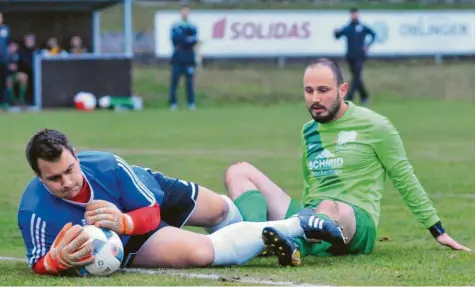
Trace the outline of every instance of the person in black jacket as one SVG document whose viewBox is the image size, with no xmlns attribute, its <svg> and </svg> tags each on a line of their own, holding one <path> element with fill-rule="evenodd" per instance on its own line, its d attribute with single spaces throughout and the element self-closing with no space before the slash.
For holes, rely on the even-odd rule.
<svg viewBox="0 0 476 287">
<path fill-rule="evenodd" d="M 177 107 L 177 99 L 176 92 L 179 80 L 181 75 L 185 75 L 188 106 L 189 110 L 195 110 L 194 78 L 196 62 L 195 55 L 195 47 L 198 41 L 198 34 L 197 27 L 188 21 L 189 8 L 184 4 L 181 9 L 181 21 L 173 25 L 171 29 L 170 35 L 173 47 L 173 54 L 171 60 L 172 69 L 171 82 L 169 94 L 169 100 L 170 108 L 174 111 Z"/>
<path fill-rule="evenodd" d="M 30 83 L 27 88 L 25 99 L 26 103 L 30 104 L 34 104 L 33 93 L 34 74 L 33 70 L 34 60 L 34 55 L 40 52 L 36 45 L 36 36 L 32 33 L 27 33 L 23 38 L 23 42 L 20 48 L 19 54 L 20 56 L 20 63 L 19 70 L 27 75 Z"/>
<path fill-rule="evenodd" d="M 338 39 L 345 35 L 347 42 L 346 58 L 352 74 L 352 82 L 349 90 L 346 96 L 346 100 L 352 101 L 355 91 L 358 90 L 361 98 L 361 103 L 364 104 L 368 102 L 369 95 L 362 80 L 362 71 L 364 62 L 367 57 L 367 53 L 370 46 L 375 40 L 376 36 L 375 32 L 369 27 L 363 24 L 359 20 L 358 9 L 355 8 L 350 9 L 351 19 L 350 23 L 343 27 L 334 30 L 334 35 L 336 39 Z M 369 42 L 366 41 L 368 34 L 372 37 Z"/>
</svg>

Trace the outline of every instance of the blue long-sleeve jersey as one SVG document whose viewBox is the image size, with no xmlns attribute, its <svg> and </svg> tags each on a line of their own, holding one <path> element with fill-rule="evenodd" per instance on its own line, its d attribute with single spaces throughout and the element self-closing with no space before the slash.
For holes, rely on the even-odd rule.
<svg viewBox="0 0 476 287">
<path fill-rule="evenodd" d="M 162 203 L 164 193 L 161 187 L 152 174 L 142 167 L 131 166 L 121 158 L 111 153 L 95 151 L 84 151 L 77 154 L 82 172 L 91 189 L 91 200 L 104 200 L 112 203 L 122 212 L 129 212 L 140 208 Z M 30 266 L 34 266 L 38 260 L 46 254 L 64 225 L 69 222 L 76 224 L 83 225 L 86 203 L 80 203 L 56 197 L 47 188 L 36 176 L 26 188 L 21 200 L 18 212 L 18 224 L 26 249 L 26 254 Z M 121 241 L 125 247 L 131 236 L 127 235 L 120 235 Z"/>
<path fill-rule="evenodd" d="M 364 25 L 357 21 L 358 22 L 351 22 L 338 31 L 334 35 L 336 39 L 338 39 L 343 36 L 345 36 L 347 41 L 347 48 L 346 57 L 353 59 L 361 59 L 366 57 L 366 52 L 364 49 L 365 46 L 369 46 L 374 42 L 376 37 L 376 33 L 372 29 L 365 25 Z M 370 41 L 366 44 L 366 38 L 369 34 L 371 37 Z"/>
<path fill-rule="evenodd" d="M 195 53 L 194 48 L 198 41 L 198 31 L 196 26 L 191 23 L 187 21 L 182 21 L 173 25 L 170 32 L 170 36 L 174 49 L 173 54 L 171 60 L 172 64 L 195 65 Z"/>
</svg>

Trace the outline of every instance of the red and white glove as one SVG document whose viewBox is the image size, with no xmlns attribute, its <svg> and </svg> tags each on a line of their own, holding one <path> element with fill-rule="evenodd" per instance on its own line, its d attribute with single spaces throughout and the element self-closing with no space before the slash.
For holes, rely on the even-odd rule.
<svg viewBox="0 0 476 287">
<path fill-rule="evenodd" d="M 67 223 L 57 236 L 51 248 L 44 258 L 44 266 L 47 271 L 52 274 L 58 274 L 62 271 L 72 268 L 74 268 L 88 264 L 94 261 L 94 257 L 92 254 L 93 248 L 92 241 L 89 240 L 89 235 L 83 231 L 83 227 L 79 225 L 72 225 L 72 223 Z"/>
<path fill-rule="evenodd" d="M 86 206 L 85 218 L 90 225 L 94 225 L 101 228 L 109 229 L 115 232 L 120 235 L 123 234 L 131 235 L 134 228 L 134 224 L 132 218 L 127 214 L 123 213 L 113 204 L 109 202 L 102 200 L 94 200 Z"/>
</svg>

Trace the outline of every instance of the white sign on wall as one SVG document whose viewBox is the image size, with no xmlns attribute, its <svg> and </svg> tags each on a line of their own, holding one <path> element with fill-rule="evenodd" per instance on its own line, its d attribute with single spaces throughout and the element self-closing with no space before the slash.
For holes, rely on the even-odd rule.
<svg viewBox="0 0 476 287">
<path fill-rule="evenodd" d="M 201 44 L 200 50 L 203 57 L 247 57 L 310 56 L 317 55 L 340 56 L 345 53 L 346 42 L 344 38 L 336 40 L 333 31 L 347 24 L 349 20 L 348 11 L 249 11 L 245 10 L 215 11 L 202 11 L 192 11 L 190 21 L 198 27 Z M 377 34 L 377 39 L 369 52 L 370 55 L 423 55 L 446 54 L 474 54 L 475 47 L 474 12 L 470 11 L 375 11 L 367 12 L 361 11 L 360 16 L 362 23 L 372 27 Z M 179 20 L 180 14 L 175 12 L 157 12 L 155 20 L 155 48 L 157 57 L 170 57 L 173 50 L 170 38 L 170 27 Z"/>
</svg>

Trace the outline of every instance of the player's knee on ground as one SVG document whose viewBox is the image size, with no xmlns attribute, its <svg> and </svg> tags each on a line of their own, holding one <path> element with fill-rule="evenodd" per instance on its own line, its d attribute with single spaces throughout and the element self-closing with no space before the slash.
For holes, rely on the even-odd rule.
<svg viewBox="0 0 476 287">
<path fill-rule="evenodd" d="M 250 164 L 246 162 L 238 162 L 228 167 L 225 173 L 225 184 L 228 190 L 228 194 L 233 200 L 243 193 L 249 190 L 258 190 L 252 179 L 256 174 L 259 174 L 259 172 L 255 167 Z"/>
<path fill-rule="evenodd" d="M 185 258 L 186 263 L 187 261 L 186 267 L 206 267 L 212 265 L 215 259 L 215 254 L 214 250 L 213 243 L 206 235 L 198 234 L 193 233 L 193 234 L 188 233 L 189 240 L 184 239 L 184 243 L 182 246 L 182 253 Z"/>
<path fill-rule="evenodd" d="M 215 258 L 213 246 L 212 247 L 211 243 L 209 248 L 203 248 L 203 246 L 199 245 L 197 245 L 195 249 L 190 250 L 188 259 L 190 268 L 191 267 L 205 267 L 209 266 L 213 264 Z"/>
</svg>

